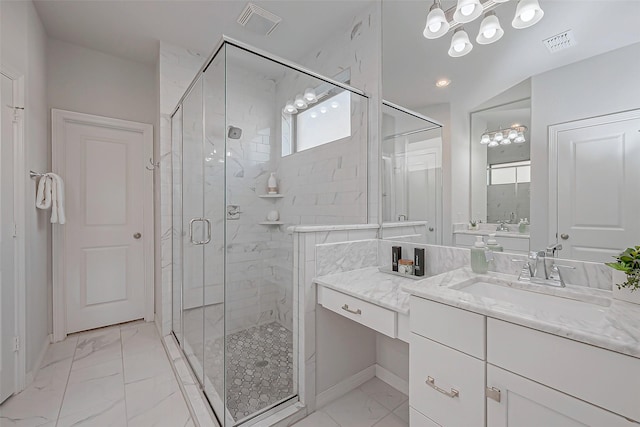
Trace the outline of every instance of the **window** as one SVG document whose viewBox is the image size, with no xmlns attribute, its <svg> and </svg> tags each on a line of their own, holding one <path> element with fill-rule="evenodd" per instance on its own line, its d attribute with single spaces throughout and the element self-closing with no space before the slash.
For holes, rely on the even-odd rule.
<svg viewBox="0 0 640 427">
<path fill-rule="evenodd" d="M 488 173 L 487 177 L 488 185 L 513 184 L 518 183 L 530 183 L 530 175 L 531 163 L 529 159 L 528 161 L 515 162 L 489 165 L 487 169 Z"/>
<path fill-rule="evenodd" d="M 344 90 L 342 92 L 323 100 L 299 113 L 291 115 L 284 114 L 282 119 L 283 139 L 282 155 L 284 156 L 316 147 L 351 136 L 351 92 Z"/>
</svg>

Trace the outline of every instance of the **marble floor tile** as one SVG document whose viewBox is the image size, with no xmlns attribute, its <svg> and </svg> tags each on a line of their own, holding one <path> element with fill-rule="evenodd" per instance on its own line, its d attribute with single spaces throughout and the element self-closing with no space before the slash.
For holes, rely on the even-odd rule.
<svg viewBox="0 0 640 427">
<path fill-rule="evenodd" d="M 399 407 L 402 403 L 408 400 L 408 396 L 397 390 L 393 387 L 376 377 L 368 381 L 360 387 L 361 390 L 381 404 L 390 411 L 392 411 Z"/>
<path fill-rule="evenodd" d="M 376 427 L 409 427 L 408 422 L 403 421 L 401 418 L 392 413 L 391 413 L 373 426 Z"/>
<path fill-rule="evenodd" d="M 186 403 L 179 387 L 158 333 L 153 323 L 132 322 L 127 324 L 104 328 L 70 335 L 66 340 L 50 345 L 35 379 L 25 390 L 9 399 L 0 406 L 0 427 L 56 427 L 77 426 L 100 427 L 154 426 L 169 427 L 194 426 Z"/>
<path fill-rule="evenodd" d="M 161 375 L 164 373 L 171 371 L 171 365 L 163 348 L 152 348 L 148 351 L 142 351 L 129 356 L 124 356 L 123 360 L 124 364 L 124 379 L 127 384 Z"/>
<path fill-rule="evenodd" d="M 142 427 L 151 426 L 181 426 L 188 425 L 191 417 L 177 382 L 171 371 L 165 375 L 149 378 L 125 385 L 128 427 L 138 426 Z"/>
<path fill-rule="evenodd" d="M 72 370 L 88 367 L 122 358 L 122 352 L 120 334 L 120 329 L 116 327 L 98 330 L 92 333 L 86 333 L 79 336 L 73 361 Z"/>
<path fill-rule="evenodd" d="M 390 411 L 358 388 L 350 392 L 321 409 L 340 425 L 346 427 L 371 427 L 390 413 Z"/>
<path fill-rule="evenodd" d="M 407 424 L 409 424 L 409 401 L 407 400 L 392 412 L 400 418 Z"/>
<path fill-rule="evenodd" d="M 79 410 L 64 414 L 62 413 L 57 423 L 56 427 L 118 427 L 127 426 L 126 413 L 126 408 L 124 398 L 110 403 L 103 407 L 95 405 L 85 408 L 76 408 Z"/>
<path fill-rule="evenodd" d="M 134 325 L 121 328 L 122 349 L 124 358 L 133 356 L 140 353 L 144 353 L 154 349 L 164 349 L 155 325 L 153 322 L 146 323 L 142 322 Z"/>
<path fill-rule="evenodd" d="M 73 365 L 65 394 L 58 422 L 59 426 L 75 425 L 79 423 L 89 425 L 91 421 L 96 425 L 108 425 L 119 422 L 119 425 L 126 425 L 126 415 L 123 377 L 121 360 L 116 360 L 112 362 L 107 362 L 91 367 L 75 369 Z"/>
<path fill-rule="evenodd" d="M 51 344 L 44 358 L 43 363 L 34 380 L 23 392 L 10 398 L 0 406 L 0 423 L 2 427 L 16 426 L 25 427 L 46 426 L 52 423 L 55 424 L 58 417 L 71 367 L 77 341 L 77 336 L 61 342 Z"/>
<path fill-rule="evenodd" d="M 332 419 L 328 414 L 321 410 L 315 412 L 293 425 L 293 427 L 342 427 Z"/>
</svg>

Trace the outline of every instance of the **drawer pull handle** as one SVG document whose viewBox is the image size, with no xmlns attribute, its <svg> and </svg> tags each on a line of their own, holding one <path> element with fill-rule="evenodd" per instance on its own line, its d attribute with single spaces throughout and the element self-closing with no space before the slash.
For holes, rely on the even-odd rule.
<svg viewBox="0 0 640 427">
<path fill-rule="evenodd" d="M 354 310 L 349 308 L 348 304 L 346 304 L 342 306 L 342 309 L 353 314 L 359 315 L 363 314 L 362 313 L 361 309 L 358 309 Z"/>
<path fill-rule="evenodd" d="M 451 388 L 451 390 L 449 391 L 439 387 L 435 384 L 435 379 L 429 376 L 425 382 L 428 386 L 441 393 L 451 398 L 454 398 L 459 397 L 459 391 L 455 389 Z"/>
</svg>

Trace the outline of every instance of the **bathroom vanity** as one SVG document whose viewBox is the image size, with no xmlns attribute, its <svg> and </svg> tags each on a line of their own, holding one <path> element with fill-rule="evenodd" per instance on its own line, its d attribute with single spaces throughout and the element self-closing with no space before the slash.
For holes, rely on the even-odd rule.
<svg viewBox="0 0 640 427">
<path fill-rule="evenodd" d="M 613 427 L 638 425 L 640 384 L 630 378 L 640 378 L 640 307 L 613 300 L 610 292 L 571 285 L 563 289 L 517 282 L 513 276 L 496 273 L 477 275 L 463 268 L 402 287 L 412 294 L 410 305 L 410 398 L 412 426 L 551 426 L 558 427 L 584 425 Z"/>
<path fill-rule="evenodd" d="M 385 335 L 409 343 L 409 390 L 411 427 L 534 426 L 568 427 L 582 425 L 615 427 L 640 425 L 640 383 L 634 379 L 640 378 L 640 307 L 612 299 L 610 291 L 584 286 L 568 285 L 564 288 L 519 282 L 515 275 L 495 272 L 479 275 L 464 267 L 419 280 L 389 275 L 374 266 L 315 278 L 318 305 Z"/>
</svg>

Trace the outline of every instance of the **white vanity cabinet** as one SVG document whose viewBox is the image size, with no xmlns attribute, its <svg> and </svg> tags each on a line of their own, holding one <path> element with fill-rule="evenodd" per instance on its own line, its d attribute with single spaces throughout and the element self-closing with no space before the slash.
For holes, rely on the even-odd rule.
<svg viewBox="0 0 640 427">
<path fill-rule="evenodd" d="M 543 426 L 562 427 L 582 427 L 586 426 L 601 427 L 630 427 L 639 425 L 622 417 L 573 397 L 497 367 L 487 364 L 487 384 L 500 391 L 500 402 L 487 398 L 487 427 L 539 427 Z"/>
<path fill-rule="evenodd" d="M 499 427 L 576 427 L 580 426 L 601 427 L 640 427 L 640 359 L 489 317 L 418 297 L 412 295 L 410 315 L 411 336 L 410 341 L 410 405 L 418 425 L 449 427 L 472 427 L 476 426 Z"/>
<path fill-rule="evenodd" d="M 413 415 L 411 426 L 414 418 L 424 421 L 422 425 L 439 425 L 445 427 L 478 427 L 484 425 L 485 413 L 485 399 L 484 395 L 485 383 L 485 330 L 486 320 L 483 316 L 417 297 L 411 297 L 410 307 L 410 371 L 409 394 L 410 408 L 418 413 Z M 419 416 L 424 415 L 431 424 Z"/>
</svg>

